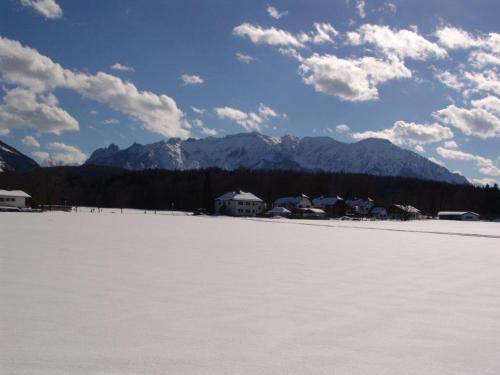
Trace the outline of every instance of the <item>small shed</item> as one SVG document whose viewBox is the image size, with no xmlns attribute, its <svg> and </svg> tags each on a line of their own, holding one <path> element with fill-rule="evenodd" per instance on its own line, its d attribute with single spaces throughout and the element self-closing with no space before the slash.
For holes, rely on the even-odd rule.
<svg viewBox="0 0 500 375">
<path fill-rule="evenodd" d="M 449 220 L 470 221 L 479 221 L 480 219 L 480 215 L 474 212 L 468 211 L 440 211 L 439 213 L 438 211 L 438 216 L 439 220 Z"/>
<path fill-rule="evenodd" d="M 27 205 L 27 199 L 31 199 L 31 196 L 23 191 L 19 190 L 0 190 L 0 207 L 10 207 L 25 208 Z"/>
</svg>

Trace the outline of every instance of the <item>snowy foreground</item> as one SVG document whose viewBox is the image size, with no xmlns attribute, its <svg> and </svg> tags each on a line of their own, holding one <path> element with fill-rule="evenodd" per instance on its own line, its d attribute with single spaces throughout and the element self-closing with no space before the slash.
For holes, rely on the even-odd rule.
<svg viewBox="0 0 500 375">
<path fill-rule="evenodd" d="M 441 374 L 500 374 L 500 223 L 472 223 L 425 221 L 408 223 L 262 220 L 123 213 L 84 213 L 0 214 L 0 374 L 321 374 Z"/>
</svg>

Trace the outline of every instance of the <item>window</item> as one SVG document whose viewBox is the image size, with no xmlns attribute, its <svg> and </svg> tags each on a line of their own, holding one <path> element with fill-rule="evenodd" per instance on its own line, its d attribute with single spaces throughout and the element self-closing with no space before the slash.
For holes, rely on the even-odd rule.
<svg viewBox="0 0 500 375">
<path fill-rule="evenodd" d="M 246 202 L 245 205 L 247 205 L 247 206 L 251 204 L 250 202 Z"/>
<path fill-rule="evenodd" d="M 5 199 L 0 197 L 0 202 L 3 202 L 4 200 Z"/>
<path fill-rule="evenodd" d="M 238 202 L 238 205 L 243 205 L 243 202 L 239 201 L 241 202 Z"/>
</svg>

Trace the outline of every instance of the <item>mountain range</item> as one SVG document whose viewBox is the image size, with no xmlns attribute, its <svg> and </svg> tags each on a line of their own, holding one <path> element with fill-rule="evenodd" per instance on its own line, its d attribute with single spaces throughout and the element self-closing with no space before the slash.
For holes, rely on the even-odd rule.
<svg viewBox="0 0 500 375">
<path fill-rule="evenodd" d="M 344 143 L 329 137 L 308 137 L 300 138 L 288 135 L 279 137 L 269 136 L 254 132 L 229 135 L 221 138 L 213 137 L 183 140 L 176 138 L 145 145 L 135 143 L 126 149 L 121 149 L 113 144 L 105 148 L 100 148 L 93 152 L 85 164 L 110 166 L 124 168 L 131 170 L 156 169 L 181 170 L 215 167 L 230 170 L 241 168 L 251 169 L 294 170 L 338 172 L 408 177 L 439 181 L 457 184 L 469 184 L 465 177 L 454 173 L 416 153 L 399 147 L 387 140 L 371 138 L 352 143 Z"/>
<path fill-rule="evenodd" d="M 32 159 L 20 152 L 16 149 L 12 147 L 1 141 L 0 142 L 0 172 L 9 170 L 13 170 L 21 172 L 27 172 L 39 168 L 39 165 Z"/>
</svg>

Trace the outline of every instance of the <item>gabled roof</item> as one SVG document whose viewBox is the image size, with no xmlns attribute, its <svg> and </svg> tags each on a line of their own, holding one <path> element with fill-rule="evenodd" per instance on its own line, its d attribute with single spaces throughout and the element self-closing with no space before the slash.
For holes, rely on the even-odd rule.
<svg viewBox="0 0 500 375">
<path fill-rule="evenodd" d="M 440 211 L 439 213 L 438 211 L 438 216 L 461 216 L 467 214 L 471 214 L 476 216 L 480 216 L 480 215 L 474 212 L 470 211 Z"/>
<path fill-rule="evenodd" d="M 404 211 L 409 213 L 413 213 L 417 214 L 420 213 L 420 210 L 410 205 L 394 204 L 394 206 Z"/>
<path fill-rule="evenodd" d="M 299 195 L 301 196 L 289 197 L 284 197 L 276 199 L 274 203 L 277 205 L 281 205 L 289 203 L 290 204 L 297 204 L 303 199 L 310 199 L 307 195 L 303 194 Z"/>
<path fill-rule="evenodd" d="M 336 201 L 340 201 L 344 200 L 342 198 L 338 196 L 333 197 L 326 197 L 323 196 L 313 199 L 313 204 L 316 206 L 323 206 L 334 205 L 338 202 Z"/>
<path fill-rule="evenodd" d="M 249 192 L 245 192 L 240 190 L 236 191 L 228 192 L 215 199 L 218 200 L 227 201 L 231 200 L 240 201 L 251 201 L 262 202 L 262 199 L 259 198 L 253 194 Z"/>
<path fill-rule="evenodd" d="M 31 198 L 31 196 L 24 192 L 25 191 L 17 190 L 0 190 L 0 196 L 18 197 Z"/>
<path fill-rule="evenodd" d="M 290 214 L 291 212 L 291 211 L 283 207 L 275 207 L 272 209 L 267 211 L 267 213 L 272 214 Z"/>
</svg>

